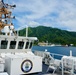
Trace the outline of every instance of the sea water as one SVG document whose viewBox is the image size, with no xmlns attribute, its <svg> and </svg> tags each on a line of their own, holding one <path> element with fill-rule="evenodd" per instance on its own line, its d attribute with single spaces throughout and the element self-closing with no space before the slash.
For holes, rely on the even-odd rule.
<svg viewBox="0 0 76 75">
<path fill-rule="evenodd" d="M 72 55 L 76 57 L 76 47 L 69 47 L 57 46 L 51 46 L 53 47 L 49 46 L 33 46 L 32 49 L 34 51 L 38 50 L 39 51 L 45 51 L 46 48 L 47 50 L 47 51 L 53 54 L 54 52 L 56 55 L 54 55 L 54 58 L 59 59 L 61 59 L 62 56 L 65 55 L 69 56 L 70 54 L 70 49 L 72 51 Z M 57 55 L 58 53 L 60 55 Z"/>
</svg>

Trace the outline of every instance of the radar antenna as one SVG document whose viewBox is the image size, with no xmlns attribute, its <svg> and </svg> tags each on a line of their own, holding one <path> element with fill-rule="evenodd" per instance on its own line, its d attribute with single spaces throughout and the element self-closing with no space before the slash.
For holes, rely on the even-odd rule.
<svg viewBox="0 0 76 75">
<path fill-rule="evenodd" d="M 3 2 L 5 1 L 1 0 L 0 1 L 0 32 L 1 34 L 1 30 L 4 29 L 5 26 L 9 26 L 9 30 L 11 25 L 12 26 L 13 26 L 12 19 L 15 19 L 15 16 L 12 17 L 12 15 L 11 17 L 12 13 L 10 9 L 13 9 L 17 6 L 15 5 L 10 5 Z M 13 31 L 15 30 L 13 29 L 12 29 Z"/>
</svg>

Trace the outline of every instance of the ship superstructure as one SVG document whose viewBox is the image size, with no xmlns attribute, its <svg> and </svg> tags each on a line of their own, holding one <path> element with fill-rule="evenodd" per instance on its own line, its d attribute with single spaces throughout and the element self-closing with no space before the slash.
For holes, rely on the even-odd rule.
<svg viewBox="0 0 76 75">
<path fill-rule="evenodd" d="M 35 37 L 24 37 L 18 36 L 14 28 L 14 26 L 12 22 L 12 19 L 15 19 L 15 16 L 12 16 L 12 13 L 10 9 L 15 9 L 13 8 L 17 6 L 15 5 L 9 5 L 4 3 L 3 0 L 0 0 L 0 34 L 1 32 L 0 37 L 0 53 L 1 51 L 4 52 L 9 52 L 7 51 L 12 52 L 12 48 L 14 53 L 15 49 L 17 52 L 18 48 L 20 50 L 24 50 L 25 51 L 26 49 L 26 52 L 28 48 L 29 50 L 28 51 L 31 49 L 32 45 L 32 43 L 35 42 L 33 41 L 38 39 Z"/>
<path fill-rule="evenodd" d="M 32 52 L 31 50 L 33 42 L 36 40 L 38 39 L 35 37 L 31 37 L 25 36 L 27 37 L 22 36 L 18 36 L 15 30 L 14 26 L 12 22 L 12 19 L 15 19 L 15 16 L 12 16 L 12 12 L 11 9 L 13 9 L 17 6 L 15 5 L 10 5 L 3 2 L 5 1 L 1 0 L 0 1 L 0 58 L 1 56 L 0 62 L 1 60 L 0 64 L 1 68 L 0 66 L 0 75 L 18 75 L 27 74 L 41 72 L 42 70 L 42 65 L 41 67 L 42 63 L 42 58 L 38 56 L 35 56 Z M 38 67 L 38 68 L 35 67 L 39 66 Z"/>
</svg>

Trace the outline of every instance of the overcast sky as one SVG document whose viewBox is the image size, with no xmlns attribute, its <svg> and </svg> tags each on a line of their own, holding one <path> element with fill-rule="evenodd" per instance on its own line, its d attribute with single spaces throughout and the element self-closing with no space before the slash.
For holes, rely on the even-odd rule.
<svg viewBox="0 0 76 75">
<path fill-rule="evenodd" d="M 13 15 L 17 16 L 16 17 L 16 20 L 13 20 L 14 23 L 16 28 L 17 29 L 21 27 L 24 27 L 29 26 L 34 27 L 42 25 L 50 27 L 58 28 L 60 29 L 72 31 L 76 31 L 76 0 L 7 0 L 7 2 L 9 2 L 11 4 L 16 4 L 16 7 L 13 11 Z"/>
</svg>

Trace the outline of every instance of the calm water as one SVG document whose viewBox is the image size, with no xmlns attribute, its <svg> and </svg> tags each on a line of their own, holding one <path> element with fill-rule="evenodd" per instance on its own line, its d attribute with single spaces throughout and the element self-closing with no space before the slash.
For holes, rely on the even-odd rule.
<svg viewBox="0 0 76 75">
<path fill-rule="evenodd" d="M 40 46 L 33 46 L 32 50 L 34 51 L 37 50 L 41 51 L 45 51 L 46 48 L 48 51 L 48 52 L 53 53 L 64 55 L 68 55 L 69 57 L 70 53 L 70 50 L 72 50 L 72 55 L 75 56 L 76 56 L 76 47 L 52 47 Z M 58 59 L 61 59 L 61 56 L 59 56 L 55 55 L 54 57 Z"/>
</svg>

